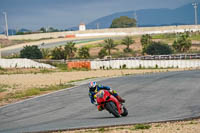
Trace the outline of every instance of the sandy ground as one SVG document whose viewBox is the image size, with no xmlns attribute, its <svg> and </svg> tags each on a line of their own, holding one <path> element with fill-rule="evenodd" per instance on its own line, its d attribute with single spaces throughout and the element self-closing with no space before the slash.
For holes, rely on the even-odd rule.
<svg viewBox="0 0 200 133">
<path fill-rule="evenodd" d="M 195 119 L 197 120 L 187 121 L 175 122 L 159 123 L 155 123 L 151 124 L 150 123 L 151 127 L 150 129 L 137 129 L 139 130 L 134 129 L 134 125 L 132 126 L 115 127 L 111 128 L 107 128 L 91 129 L 84 130 L 68 131 L 59 132 L 60 133 L 81 133 L 85 132 L 96 133 L 200 133 L 200 119 Z M 55 133 L 59 133 L 57 132 L 55 132 Z"/>
</svg>

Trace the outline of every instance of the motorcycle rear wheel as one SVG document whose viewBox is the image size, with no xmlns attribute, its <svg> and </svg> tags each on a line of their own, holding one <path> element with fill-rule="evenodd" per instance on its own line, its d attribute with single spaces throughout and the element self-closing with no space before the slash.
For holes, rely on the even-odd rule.
<svg viewBox="0 0 200 133">
<path fill-rule="evenodd" d="M 118 111 L 117 107 L 115 103 L 111 101 L 111 102 L 106 103 L 105 107 L 108 111 L 109 112 L 114 115 L 114 116 L 118 118 L 119 116 L 120 118 L 120 115 Z"/>
</svg>

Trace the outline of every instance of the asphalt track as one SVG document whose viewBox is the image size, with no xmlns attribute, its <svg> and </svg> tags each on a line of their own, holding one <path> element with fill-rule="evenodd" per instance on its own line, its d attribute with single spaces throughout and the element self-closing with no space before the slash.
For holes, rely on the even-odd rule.
<svg viewBox="0 0 200 133">
<path fill-rule="evenodd" d="M 100 40 L 98 39 L 78 39 L 80 40 L 76 39 L 78 40 L 71 40 L 58 42 L 52 43 L 48 43 L 38 44 L 38 47 L 41 48 L 52 48 L 60 46 L 63 46 L 67 44 L 65 43 L 72 41 L 76 43 L 86 42 L 89 41 L 87 42 L 91 41 Z M 2 56 L 8 56 L 13 54 L 17 54 L 24 48 L 22 47 L 18 48 L 8 50 L 4 50 L 1 52 Z"/>
<path fill-rule="evenodd" d="M 92 38 L 78 39 L 63 41 L 51 43 L 42 43 L 38 44 L 38 46 L 40 49 L 45 48 L 52 48 L 66 45 L 66 43 L 72 41 L 77 44 L 82 43 L 96 41 L 100 40 L 104 40 L 108 38 L 111 38 L 117 40 L 123 38 L 121 37 L 103 37 L 99 38 L 100 37 L 96 38 Z M 23 48 L 24 47 L 21 47 L 17 48 L 12 48 L 8 50 L 2 50 L 1 53 L 2 56 L 9 56 L 15 54 L 19 54 L 20 52 Z"/>
<path fill-rule="evenodd" d="M 95 106 L 90 103 L 88 95 L 88 89 L 86 84 L 66 90 L 64 90 L 54 93 L 15 104 L 13 104 L 0 108 L 0 133 L 11 133 L 30 132 L 50 130 L 67 129 L 113 125 L 128 124 L 152 122 L 174 120 L 179 120 L 187 118 L 196 117 L 200 117 L 200 70 L 195 71 L 175 72 L 160 73 L 154 74 L 130 76 L 107 79 L 99 82 L 99 83 L 110 86 L 118 91 L 120 95 L 126 99 L 126 104 L 125 104 L 129 111 L 129 115 L 127 117 L 115 118 L 106 111 L 98 112 Z"/>
</svg>

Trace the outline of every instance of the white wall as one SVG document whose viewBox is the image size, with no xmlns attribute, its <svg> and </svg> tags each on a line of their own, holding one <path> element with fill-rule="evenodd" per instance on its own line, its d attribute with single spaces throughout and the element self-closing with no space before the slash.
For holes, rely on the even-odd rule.
<svg viewBox="0 0 200 133">
<path fill-rule="evenodd" d="M 0 67 L 5 68 L 56 68 L 52 66 L 47 64 L 41 63 L 36 62 L 29 59 L 0 59 Z"/>
<path fill-rule="evenodd" d="M 195 68 L 200 67 L 200 60 L 112 60 L 108 61 L 91 61 L 91 69 L 100 69 L 104 67 L 104 69 L 110 68 L 115 69 L 120 69 L 120 67 L 122 68 L 124 64 L 126 67 L 127 68 L 141 68 L 139 67 L 146 68 L 157 68 L 155 67 L 162 68 Z"/>
<path fill-rule="evenodd" d="M 118 28 L 100 29 L 90 29 L 83 31 L 73 31 L 61 32 L 45 33 L 33 34 L 23 35 L 9 36 L 9 39 L 18 39 L 16 40 L 23 39 L 33 39 L 50 38 L 48 37 L 56 38 L 60 36 L 73 35 L 74 35 L 77 37 L 88 37 L 107 36 L 119 36 L 134 35 L 151 34 L 168 33 L 172 33 L 188 31 L 200 31 L 200 25 L 182 25 L 180 26 L 170 26 L 152 27 L 144 27 L 126 28 Z"/>
</svg>

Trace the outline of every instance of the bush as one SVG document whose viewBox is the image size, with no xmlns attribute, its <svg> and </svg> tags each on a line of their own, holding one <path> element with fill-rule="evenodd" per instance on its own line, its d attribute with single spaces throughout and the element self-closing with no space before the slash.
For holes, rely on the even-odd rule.
<svg viewBox="0 0 200 133">
<path fill-rule="evenodd" d="M 52 59 L 66 59 L 65 53 L 63 48 L 61 46 L 59 47 L 54 48 L 51 52 Z"/>
<path fill-rule="evenodd" d="M 80 58 L 89 58 L 90 56 L 89 52 L 89 48 L 85 47 L 83 47 L 79 49 L 78 53 Z"/>
<path fill-rule="evenodd" d="M 163 55 L 172 54 L 173 52 L 170 46 L 166 44 L 164 44 L 160 42 L 153 42 L 147 46 L 144 52 L 150 55 Z"/>
<path fill-rule="evenodd" d="M 36 59 L 41 59 L 42 57 L 42 53 L 38 47 L 39 46 L 34 45 L 32 46 L 25 46 L 20 52 L 20 56 L 21 58 Z"/>
<path fill-rule="evenodd" d="M 177 38 L 179 39 L 175 40 L 172 46 L 173 47 L 175 51 L 180 52 L 185 52 L 189 51 L 190 47 L 191 49 L 192 43 L 193 42 L 189 39 L 189 35 L 187 32 L 186 34 L 182 34 Z"/>
</svg>

